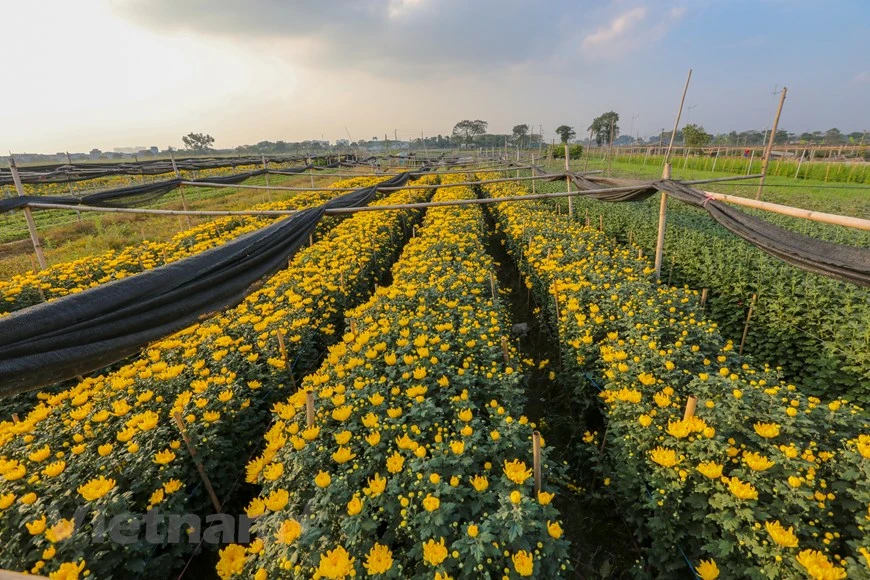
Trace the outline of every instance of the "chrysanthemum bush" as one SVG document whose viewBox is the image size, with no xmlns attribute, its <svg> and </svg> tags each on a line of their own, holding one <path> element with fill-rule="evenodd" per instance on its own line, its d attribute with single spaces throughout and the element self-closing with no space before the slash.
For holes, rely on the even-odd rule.
<svg viewBox="0 0 870 580">
<path fill-rule="evenodd" d="M 217 219 L 182 231 L 166 242 L 145 241 L 125 248 L 54 265 L 40 271 L 15 276 L 0 283 L 0 314 L 14 311 L 49 300 L 85 290 L 110 281 L 127 277 L 204 251 L 262 227 L 281 218 L 249 216 L 230 216 Z M 317 205 L 339 194 L 328 191 L 301 192 L 286 201 L 262 204 L 253 207 L 254 210 L 273 210 L 300 209 Z M 384 180 L 377 177 L 356 177 L 336 182 L 332 187 L 366 187 Z"/>
<path fill-rule="evenodd" d="M 341 312 L 368 297 L 374 282 L 387 273 L 419 211 L 363 212 L 342 222 L 313 245 L 297 252 L 288 269 L 279 272 L 236 308 L 149 346 L 144 356 L 107 375 L 87 379 L 69 390 L 50 395 L 18 423 L 0 422 L 0 528 L 0 567 L 44 573 L 57 570 L 64 562 L 78 564 L 84 561 L 96 577 L 108 577 L 120 569 L 133 573 L 148 568 L 148 575 L 165 576 L 192 547 L 184 543 L 154 547 L 141 537 L 126 546 L 114 543 L 92 544 L 95 515 L 110 517 L 123 512 L 140 513 L 154 507 L 165 513 L 209 513 L 213 510 L 172 415 L 179 414 L 221 501 L 227 497 L 238 475 L 242 478 L 248 450 L 264 433 L 270 405 L 317 360 L 318 350 L 333 340 Z M 47 515 L 46 530 L 71 518 L 77 506 L 92 508 L 83 525 L 57 543 L 43 530 L 27 526 Z M 432 190 L 400 191 L 378 202 L 391 204 L 425 200 Z M 286 357 L 280 351 L 277 331 L 284 337 Z"/>
<path fill-rule="evenodd" d="M 247 506 L 247 514 L 255 519 L 255 539 L 249 546 L 233 545 L 223 549 L 217 571 L 221 577 L 252 576 L 258 579 L 286 577 L 341 578 L 366 575 L 395 578 L 508 577 L 528 576 L 549 578 L 567 575 L 567 547 L 546 475 L 554 467 L 545 461 L 543 491 L 535 497 L 532 469 L 532 425 L 520 415 L 523 396 L 517 352 L 507 346 L 504 304 L 492 298 L 491 277 L 494 266 L 481 241 L 482 215 L 478 208 L 430 208 L 418 236 L 410 241 L 393 271 L 393 285 L 379 289 L 370 301 L 347 314 L 351 330 L 329 352 L 326 362 L 303 382 L 303 390 L 276 406 L 263 453 L 248 464 L 248 480 L 262 484 L 262 493 Z M 440 189 L 436 201 L 472 197 L 468 188 Z M 306 392 L 313 393 L 315 413 L 311 427 L 306 421 Z"/>
<path fill-rule="evenodd" d="M 739 578 L 866 577 L 870 574 L 869 495 L 870 430 L 865 412 L 841 399 L 826 403 L 801 394 L 770 368 L 759 368 L 748 358 L 740 357 L 703 314 L 696 291 L 656 284 L 650 264 L 632 248 L 617 246 L 602 233 L 553 214 L 544 204 L 514 204 L 495 205 L 498 225 L 506 235 L 510 252 L 521 264 L 529 284 L 558 333 L 565 374 L 580 399 L 598 397 L 606 414 L 607 433 L 586 433 L 587 458 L 625 506 L 625 514 L 649 542 L 648 560 L 660 574 L 674 574 L 686 566 L 677 548 L 681 546 L 705 580 L 719 573 Z M 508 185 L 492 185 L 486 191 L 493 196 L 523 194 L 524 188 Z M 695 416 L 684 420 L 684 411 L 689 395 L 698 399 Z"/>
</svg>

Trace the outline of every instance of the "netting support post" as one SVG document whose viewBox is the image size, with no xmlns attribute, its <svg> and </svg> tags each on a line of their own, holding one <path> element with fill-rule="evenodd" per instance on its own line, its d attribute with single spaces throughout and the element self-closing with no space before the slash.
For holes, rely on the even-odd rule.
<svg viewBox="0 0 870 580">
<path fill-rule="evenodd" d="M 181 179 L 180 171 L 179 171 L 173 154 L 171 148 L 169 148 L 169 153 L 172 166 L 176 179 Z M 186 212 L 188 209 L 185 196 L 184 197 L 183 186 L 179 186 L 179 192 L 182 203 L 183 210 Z M 192 227 L 190 217 L 189 215 L 185 215 L 187 227 L 189 229 Z"/>
<path fill-rule="evenodd" d="M 569 156 L 568 145 L 567 140 L 564 144 L 565 160 L 566 184 L 567 190 L 570 194 L 571 190 L 571 183 L 569 163 Z M 573 200 L 572 196 L 568 196 L 568 207 L 569 219 L 573 220 L 574 211 L 573 210 Z"/>
<path fill-rule="evenodd" d="M 668 195 L 662 190 L 659 213 L 658 229 L 655 259 L 655 267 L 656 281 L 660 280 L 666 225 L 666 218 Z M 662 175 L 662 180 L 670 179 L 671 168 L 670 163 L 666 163 Z"/>
<path fill-rule="evenodd" d="M 261 155 L 262 163 L 264 171 L 268 171 L 267 163 L 265 155 Z M 268 188 L 270 186 L 269 177 L 268 173 L 265 173 L 264 176 L 265 184 Z M 271 191 L 270 189 L 267 189 L 267 198 L 270 203 L 272 202 Z"/>
<path fill-rule="evenodd" d="M 41 245 L 39 240 L 35 223 L 30 207 L 24 206 L 23 211 L 27 224 L 31 240 L 40 270 L 45 269 L 47 266 Z M 10 153 L 9 165 L 12 177 L 18 196 L 24 196 L 23 186 L 14 159 Z"/>
<path fill-rule="evenodd" d="M 532 435 L 533 445 L 533 470 L 535 494 L 535 500 L 541 492 L 542 484 L 541 448 L 541 437 L 539 431 L 535 430 Z"/>
<path fill-rule="evenodd" d="M 780 99 L 768 142 L 764 152 L 764 155 L 762 161 L 761 177 L 755 199 L 759 200 L 763 189 L 768 168 L 769 160 L 776 134 L 781 113 L 787 92 L 787 88 L 783 86 Z"/>
</svg>

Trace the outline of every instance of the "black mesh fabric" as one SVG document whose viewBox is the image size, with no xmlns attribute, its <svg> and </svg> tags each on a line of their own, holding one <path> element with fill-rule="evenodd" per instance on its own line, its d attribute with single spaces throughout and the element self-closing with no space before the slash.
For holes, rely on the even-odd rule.
<svg viewBox="0 0 870 580">
<path fill-rule="evenodd" d="M 379 188 L 405 185 L 411 176 L 407 172 L 373 186 L 355 190 L 315 208 L 304 210 L 266 227 L 199 254 L 132 276 L 16 312 L 0 319 L 0 398 L 91 372 L 135 353 L 152 341 L 162 338 L 239 303 L 265 279 L 287 266 L 288 260 L 306 241 L 327 209 L 365 206 L 374 199 Z"/>
</svg>

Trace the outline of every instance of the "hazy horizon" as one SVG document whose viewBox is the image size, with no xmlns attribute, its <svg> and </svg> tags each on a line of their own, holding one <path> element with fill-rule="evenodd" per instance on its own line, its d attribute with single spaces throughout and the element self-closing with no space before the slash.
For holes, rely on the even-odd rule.
<svg viewBox="0 0 870 580">
<path fill-rule="evenodd" d="M 870 32 L 870 4 L 852 0 L 833 3 L 738 0 L 734 2 L 624 0 L 574 2 L 559 0 L 539 5 L 516 0 L 461 2 L 457 0 L 381 0 L 293 5 L 260 0 L 240 4 L 229 0 L 88 0 L 77 4 L 49 0 L 7 5 L 0 49 L 6 57 L 5 89 L 0 97 L 0 151 L 18 153 L 82 152 L 128 146 L 180 147 L 183 133 L 210 132 L 218 149 L 269 141 L 360 139 L 448 135 L 457 120 L 486 119 L 491 133 L 509 133 L 515 124 L 542 125 L 547 142 L 558 124 L 574 125 L 580 139 L 594 116 L 611 109 L 620 113 L 622 132 L 648 136 L 671 127 L 688 68 L 694 69 L 682 124 L 699 123 L 710 133 L 768 128 L 776 105 L 775 88 L 790 88 L 779 127 L 797 133 L 837 127 L 845 133 L 869 129 L 870 65 L 861 42 Z"/>
</svg>

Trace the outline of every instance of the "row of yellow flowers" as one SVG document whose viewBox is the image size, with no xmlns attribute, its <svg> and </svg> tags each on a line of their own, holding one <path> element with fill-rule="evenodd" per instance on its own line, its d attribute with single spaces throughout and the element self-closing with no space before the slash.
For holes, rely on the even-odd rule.
<svg viewBox="0 0 870 580">
<path fill-rule="evenodd" d="M 101 522 L 123 513 L 142 514 L 153 508 L 171 514 L 207 514 L 213 511 L 174 417 L 177 413 L 222 503 L 230 496 L 251 447 L 261 438 L 270 405 L 318 359 L 319 349 L 333 340 L 342 310 L 361 302 L 393 263 L 416 212 L 364 212 L 341 222 L 313 245 L 298 251 L 289 265 L 236 308 L 149 346 L 144 356 L 107 375 L 87 379 L 72 388 L 46 397 L 18 423 L 0 422 L 0 543 L 0 567 L 48 574 L 84 564 L 98 578 L 123 570 L 147 570 L 146 576 L 166 577 L 194 547 L 190 543 L 155 543 L 142 535 L 125 544 L 105 540 L 95 549 L 94 537 L 106 531 Z M 428 190 L 405 190 L 386 197 L 378 203 L 405 203 L 427 199 Z M 85 511 L 77 524 L 71 518 L 77 508 Z M 188 533 L 195 537 L 203 531 L 187 525 Z M 279 330 L 285 347 L 279 345 Z"/>
<path fill-rule="evenodd" d="M 606 412 L 607 433 L 586 432 L 587 456 L 610 491 L 625 502 L 627 516 L 649 543 L 648 562 L 661 574 L 676 574 L 686 565 L 678 550 L 681 545 L 705 580 L 719 575 L 738 578 L 866 578 L 870 573 L 870 435 L 866 413 L 842 399 L 826 403 L 800 393 L 775 371 L 738 355 L 704 316 L 696 291 L 656 284 L 648 260 L 638 258 L 635 248 L 619 247 L 599 231 L 555 215 L 546 203 L 496 205 L 495 213 L 515 258 L 521 261 L 529 285 L 557 329 L 566 378 L 582 400 L 598 394 Z M 526 189 L 511 185 L 493 185 L 486 190 L 493 196 L 523 194 Z M 698 397 L 694 416 L 683 417 L 689 396 Z"/>
<path fill-rule="evenodd" d="M 147 241 L 104 253 L 54 265 L 44 270 L 15 276 L 0 283 L 0 314 L 14 311 L 49 300 L 85 290 L 110 281 L 124 278 L 201 252 L 271 223 L 275 218 L 228 216 L 198 225 L 177 234 L 171 240 L 164 242 Z M 335 196 L 335 192 L 318 191 L 299 193 L 288 201 L 262 204 L 252 207 L 256 210 L 299 209 L 315 206 Z M 384 179 L 374 177 L 361 177 L 342 180 L 332 185 L 336 187 L 366 187 Z"/>
<path fill-rule="evenodd" d="M 532 469 L 532 428 L 522 413 L 521 361 L 506 341 L 508 334 L 503 305 L 492 297 L 491 277 L 495 267 L 481 240 L 483 220 L 480 208 L 430 208 L 418 236 L 409 243 L 393 270 L 393 285 L 381 289 L 365 304 L 347 313 L 352 329 L 330 351 L 322 367 L 303 381 L 303 390 L 276 405 L 263 452 L 248 464 L 247 479 L 263 488 L 247 507 L 247 515 L 255 520 L 256 539 L 248 546 L 232 545 L 223 550 L 216 570 L 222 578 L 344 578 L 363 575 L 386 578 L 521 577 L 553 578 L 568 575 L 567 547 L 549 484 L 535 497 Z M 467 187 L 440 189 L 434 200 L 463 199 L 474 195 Z M 312 393 L 316 411 L 310 425 L 306 413 L 306 393 Z"/>
</svg>

